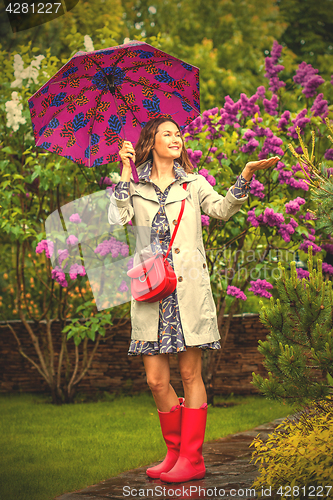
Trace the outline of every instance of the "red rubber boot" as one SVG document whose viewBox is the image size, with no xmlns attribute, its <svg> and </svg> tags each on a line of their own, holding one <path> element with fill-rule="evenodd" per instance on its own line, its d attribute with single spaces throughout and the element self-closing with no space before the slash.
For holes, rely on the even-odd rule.
<svg viewBox="0 0 333 500">
<path fill-rule="evenodd" d="M 195 479 L 202 479 L 205 475 L 206 470 L 202 453 L 202 448 L 206 426 L 207 412 L 207 403 L 204 403 L 199 409 L 187 408 L 184 405 L 182 409 L 181 434 L 181 443 L 179 457 L 173 468 L 168 472 L 161 473 L 160 480 L 167 482 L 184 482 Z"/>
<path fill-rule="evenodd" d="M 178 460 L 180 448 L 181 430 L 181 414 L 182 406 L 184 402 L 184 398 L 179 398 L 179 404 L 172 407 L 170 412 L 164 412 L 158 411 L 162 433 L 168 450 L 165 459 L 158 465 L 147 469 L 146 472 L 149 477 L 154 479 L 159 478 L 162 472 L 168 472 L 175 464 Z"/>
</svg>

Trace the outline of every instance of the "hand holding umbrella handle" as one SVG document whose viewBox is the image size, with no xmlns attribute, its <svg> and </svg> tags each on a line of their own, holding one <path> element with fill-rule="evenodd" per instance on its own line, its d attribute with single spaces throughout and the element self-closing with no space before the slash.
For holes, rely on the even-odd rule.
<svg viewBox="0 0 333 500">
<path fill-rule="evenodd" d="M 132 145 L 129 141 L 127 141 L 123 143 L 122 147 L 119 151 L 119 155 L 121 160 L 119 164 L 120 168 L 120 172 L 122 175 L 123 167 L 123 161 L 129 161 L 134 182 L 138 183 L 140 181 L 139 180 L 135 164 L 132 159 L 131 156 L 136 154 Z"/>
<path fill-rule="evenodd" d="M 130 162 L 132 174 L 134 182 L 138 183 L 139 181 L 139 180 L 136 167 L 134 162 L 130 158 Z M 122 174 L 123 166 L 123 164 L 121 160 L 119 163 L 120 170 L 120 174 Z"/>
</svg>

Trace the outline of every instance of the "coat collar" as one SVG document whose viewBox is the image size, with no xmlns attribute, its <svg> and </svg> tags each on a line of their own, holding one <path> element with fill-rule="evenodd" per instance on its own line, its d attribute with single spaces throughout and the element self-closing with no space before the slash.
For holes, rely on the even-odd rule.
<svg viewBox="0 0 333 500">
<path fill-rule="evenodd" d="M 131 179 L 134 184 L 135 193 L 146 199 L 157 202 L 158 204 L 158 199 L 153 185 L 150 180 L 150 175 L 152 167 L 152 163 L 151 160 L 147 160 L 146 162 L 139 166 L 137 168 L 139 183 L 135 183 L 131 174 Z M 174 169 L 176 181 L 175 181 L 170 190 L 166 200 L 166 204 L 185 199 L 188 195 L 188 191 L 186 191 L 182 188 L 182 184 L 186 182 L 187 183 L 196 180 L 197 175 L 193 174 L 187 174 L 178 162 L 174 161 Z"/>
</svg>

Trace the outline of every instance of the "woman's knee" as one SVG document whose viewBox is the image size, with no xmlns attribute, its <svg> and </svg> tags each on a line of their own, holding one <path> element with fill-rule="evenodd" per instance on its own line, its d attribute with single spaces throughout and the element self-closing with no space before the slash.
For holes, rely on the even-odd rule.
<svg viewBox="0 0 333 500">
<path fill-rule="evenodd" d="M 169 380 L 163 379 L 156 377 L 151 376 L 147 376 L 147 383 L 151 391 L 156 393 L 160 392 L 164 392 L 168 391 L 169 384 Z"/>
<path fill-rule="evenodd" d="M 194 366 L 186 366 L 181 368 L 180 367 L 180 372 L 182 380 L 182 382 L 188 385 L 196 383 L 202 379 L 201 374 L 201 370 Z"/>
</svg>

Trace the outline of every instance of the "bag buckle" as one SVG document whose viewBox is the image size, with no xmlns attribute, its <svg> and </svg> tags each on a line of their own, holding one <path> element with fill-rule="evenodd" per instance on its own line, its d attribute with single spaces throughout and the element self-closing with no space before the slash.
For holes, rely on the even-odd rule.
<svg viewBox="0 0 333 500">
<path fill-rule="evenodd" d="M 145 277 L 142 281 L 141 276 L 138 278 L 141 283 L 145 282 L 147 278 L 148 273 L 146 271 L 144 274 Z"/>
</svg>

